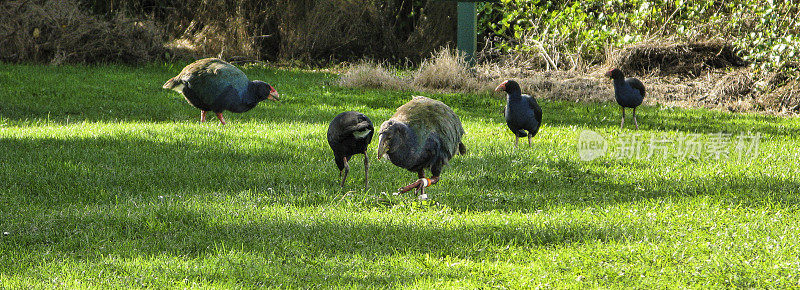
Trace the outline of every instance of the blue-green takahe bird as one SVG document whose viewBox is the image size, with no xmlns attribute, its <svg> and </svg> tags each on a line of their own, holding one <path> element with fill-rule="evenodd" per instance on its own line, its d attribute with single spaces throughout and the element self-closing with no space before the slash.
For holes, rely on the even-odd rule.
<svg viewBox="0 0 800 290">
<path fill-rule="evenodd" d="M 420 198 L 427 198 L 424 192 L 424 188 L 439 182 L 441 170 L 455 154 L 466 154 L 466 148 L 461 140 L 465 132 L 458 117 L 451 108 L 439 101 L 416 95 L 412 100 L 399 107 L 394 115 L 381 125 L 379 133 L 378 158 L 385 156 L 395 165 L 413 172 L 418 173 L 419 180 L 397 190 L 402 193 L 415 188 Z M 425 178 L 425 169 L 429 169 L 432 175 L 431 179 Z"/>
<path fill-rule="evenodd" d="M 206 111 L 214 111 L 221 123 L 226 124 L 222 114 L 226 110 L 236 113 L 247 112 L 260 102 L 267 99 L 278 101 L 280 96 L 272 86 L 262 81 L 250 81 L 242 71 L 229 63 L 217 58 L 205 58 L 188 65 L 176 76 L 167 81 L 162 88 L 171 89 L 183 94 L 186 100 L 193 106 L 201 110 L 201 122 L 205 122 Z"/>
</svg>

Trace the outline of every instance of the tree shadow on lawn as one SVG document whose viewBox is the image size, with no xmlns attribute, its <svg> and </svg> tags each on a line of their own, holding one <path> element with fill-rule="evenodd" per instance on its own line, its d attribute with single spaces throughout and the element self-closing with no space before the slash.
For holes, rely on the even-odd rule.
<svg viewBox="0 0 800 290">
<path fill-rule="evenodd" d="M 281 141 L 275 142 L 252 137 L 237 136 L 209 133 L 215 140 L 201 140 L 199 144 L 188 140 L 158 141 L 125 136 L 111 137 L 59 139 L 51 138 L 24 139 L 8 138 L 0 139 L 0 147 L 6 154 L 0 172 L 0 183 L 7 185 L 7 197 L 20 203 L 37 202 L 52 206 L 61 203 L 89 203 L 114 201 L 115 195 L 124 197 L 143 195 L 154 196 L 189 191 L 212 192 L 236 192 L 254 189 L 261 191 L 296 181 L 296 176 L 286 171 L 307 169 L 299 174 L 309 184 L 335 184 L 328 176 L 320 174 L 306 174 L 315 166 L 327 165 L 328 158 L 316 158 L 313 162 L 308 160 L 309 155 L 320 154 L 318 149 L 311 149 L 309 145 L 301 142 Z M 226 144 L 236 137 L 236 142 L 255 143 L 257 147 L 251 149 L 233 148 Z M 252 138 L 252 142 L 245 142 L 244 138 Z"/>
<path fill-rule="evenodd" d="M 5 184 L 5 197 L 12 205 L 35 204 L 51 208 L 61 203 L 89 204 L 113 202 L 117 197 L 146 196 L 151 198 L 185 192 L 221 192 L 232 194 L 244 191 L 255 191 L 281 203 L 318 206 L 334 202 L 341 192 L 355 190 L 357 195 L 366 197 L 383 191 L 391 192 L 417 178 L 414 174 L 386 162 L 375 162 L 374 149 L 368 151 L 372 160 L 370 190 L 363 190 L 363 157 L 359 156 L 352 162 L 347 187 L 340 188 L 331 153 L 321 140 L 306 143 L 294 137 L 276 141 L 253 136 L 241 136 L 233 132 L 205 132 L 203 127 L 187 129 L 210 139 L 202 139 L 161 141 L 132 136 L 63 139 L 48 138 L 38 139 L 0 138 L 0 149 L 7 153 L 0 171 L 0 183 Z M 775 177 L 753 177 L 759 175 L 689 176 L 680 180 L 659 176 L 638 177 L 624 170 L 643 172 L 653 165 L 647 161 L 621 161 L 584 163 L 568 159 L 549 159 L 528 160 L 525 155 L 496 153 L 491 157 L 470 155 L 456 157 L 442 174 L 443 181 L 427 191 L 432 198 L 458 210 L 508 210 L 530 212 L 568 204 L 583 206 L 634 202 L 639 200 L 712 195 L 732 203 L 757 206 L 766 201 L 787 205 L 797 204 L 796 194 L 800 187 L 796 179 L 782 180 Z M 235 138 L 240 147 L 226 145 Z M 615 175 L 604 173 L 606 167 Z"/>
<path fill-rule="evenodd" d="M 637 109 L 637 118 L 641 131 L 677 131 L 687 133 L 744 133 L 748 132 L 779 136 L 795 136 L 800 134 L 800 119 L 750 114 L 729 113 L 710 110 L 692 109 L 664 109 L 653 106 L 642 106 Z M 578 103 L 562 101 L 545 101 L 540 103 L 544 112 L 543 123 L 553 126 L 576 126 L 609 130 L 619 130 L 621 118 L 620 108 L 615 102 L 595 103 Z M 632 116 L 632 112 L 629 108 L 626 113 L 625 131 L 635 132 Z"/>
<path fill-rule="evenodd" d="M 528 165 L 515 166 L 506 161 L 488 161 L 483 158 L 468 155 L 455 162 L 443 176 L 454 180 L 450 182 L 441 182 L 441 187 L 428 190 L 428 195 L 437 196 L 436 200 L 460 211 L 480 211 L 503 210 L 530 212 L 569 205 L 576 206 L 602 206 L 656 199 L 680 199 L 701 196 L 715 196 L 719 202 L 754 207 L 760 207 L 769 204 L 789 207 L 800 203 L 800 183 L 795 179 L 784 180 L 776 177 L 737 174 L 689 176 L 680 180 L 662 176 L 649 176 L 642 178 L 624 173 L 611 175 L 603 172 L 603 168 L 609 168 L 611 172 L 618 172 L 620 164 L 626 168 L 641 168 L 636 171 L 651 167 L 648 161 L 617 161 L 609 162 L 597 161 L 592 163 L 569 160 L 561 160 L 546 162 L 528 161 Z"/>
<path fill-rule="evenodd" d="M 388 256 L 403 259 L 429 254 L 435 257 L 496 261 L 499 249 L 507 246 L 533 248 L 647 237 L 650 242 L 662 237 L 646 224 L 600 228 L 577 221 L 566 220 L 559 224 L 536 225 L 523 223 L 502 225 L 463 222 L 445 225 L 363 222 L 359 223 L 340 218 L 307 220 L 273 214 L 235 223 L 212 222 L 213 213 L 195 211 L 179 205 L 134 207 L 130 215 L 122 211 L 84 213 L 79 210 L 60 212 L 68 204 L 76 204 L 78 209 L 94 204 L 102 206 L 126 206 L 115 201 L 116 196 L 147 196 L 155 200 L 156 195 L 191 189 L 206 193 L 222 191 L 232 193 L 256 188 L 257 194 L 267 192 L 267 187 L 296 183 L 301 179 L 315 190 L 337 190 L 335 168 L 324 174 L 309 173 L 332 167 L 325 148 L 291 140 L 262 143 L 263 147 L 245 151 L 225 146 L 224 138 L 203 143 L 158 141 L 138 138 L 99 138 L 73 139 L 0 139 L 0 146 L 6 154 L 0 175 L 0 182 L 7 187 L 0 195 L 5 202 L 4 223 L 16 221 L 9 231 L 15 234 L 0 239 L 8 256 L 30 255 L 31 259 L 46 260 L 45 252 L 97 264 L 106 263 L 102 255 L 134 258 L 167 255 L 202 259 L 228 254 L 219 245 L 260 256 L 253 262 L 221 259 L 221 265 L 233 267 L 232 274 L 219 274 L 220 279 L 230 277 L 243 284 L 271 283 L 277 281 L 290 285 L 323 282 L 327 275 L 341 273 L 336 279 L 358 285 L 393 285 L 411 283 L 421 277 L 463 277 L 459 271 L 439 273 L 437 269 L 384 274 L 366 275 L 351 265 L 362 260 L 378 260 Z M 567 160 L 538 163 L 523 174 L 520 167 L 506 166 L 511 161 L 504 157 L 493 160 L 468 155 L 459 157 L 445 172 L 447 181 L 430 188 L 428 193 L 436 200 L 458 211 L 512 211 L 529 212 L 567 205 L 592 207 L 654 199 L 665 199 L 711 195 L 723 202 L 756 207 L 768 203 L 790 206 L 798 203 L 799 182 L 744 176 L 708 176 L 678 181 L 656 176 L 641 184 L 620 182 L 598 170 L 596 165 Z M 373 172 L 381 189 L 407 181 L 407 175 L 399 176 L 400 168 L 386 163 Z M 300 206 L 327 206 L 333 202 L 331 196 L 293 202 L 291 194 L 304 195 L 285 190 L 285 204 Z M 170 273 L 177 280 L 194 275 L 200 279 L 205 276 L 191 270 L 180 269 Z M 25 207 L 29 216 L 12 216 L 13 207 Z M 12 270 L 8 275 L 25 275 L 28 269 L 23 266 Z M 322 263 L 315 257 L 332 258 L 334 262 Z M 598 163 L 615 171 L 618 164 Z M 633 166 L 648 166 L 637 161 L 628 161 Z M 262 140 L 257 137 L 243 137 L 257 143 Z M 421 262 L 411 266 L 425 268 Z"/>
<path fill-rule="evenodd" d="M 183 261 L 196 259 L 196 263 L 220 258 L 213 266 L 226 270 L 219 278 L 230 279 L 246 285 L 261 283 L 300 285 L 330 280 L 366 286 L 404 284 L 426 277 L 462 277 L 469 272 L 461 268 L 436 267 L 428 268 L 427 262 L 414 260 L 431 256 L 435 259 L 444 259 L 516 263 L 525 264 L 529 261 L 508 261 L 500 255 L 509 248 L 561 247 L 588 242 L 603 242 L 645 238 L 652 242 L 659 240 L 661 234 L 652 230 L 646 223 L 599 228 L 580 222 L 566 220 L 562 222 L 539 224 L 529 223 L 494 225 L 478 221 L 447 224 L 411 224 L 388 221 L 381 222 L 362 217 L 355 222 L 343 217 L 329 219 L 271 213 L 258 215 L 256 219 L 230 223 L 212 222 L 214 213 L 199 212 L 176 205 L 135 209 L 131 211 L 91 212 L 71 211 L 66 214 L 44 213 L 14 231 L 12 235 L 0 238 L 8 256 L 45 260 L 56 256 L 59 261 L 100 265 L 114 264 L 103 257 L 113 257 L 123 265 L 128 258 L 146 261 L 152 257 L 173 257 Z M 180 281 L 187 277 L 205 278 L 209 273 L 179 264 L 169 263 L 177 268 L 162 272 L 164 265 L 149 266 L 160 269 L 159 279 Z M 27 263 L 4 274 L 24 276 L 39 263 Z M 57 215 L 57 224 L 50 223 L 50 228 L 40 229 L 45 219 L 51 219 Z M 406 269 L 391 269 L 393 261 L 402 264 Z M 125 275 L 139 275 L 128 270 L 120 270 Z M 220 270 L 206 270 L 216 274 L 222 274 Z M 374 270 L 376 275 L 364 275 Z"/>
<path fill-rule="evenodd" d="M 39 119 L 57 123 L 92 122 L 129 122 L 198 121 L 200 111 L 188 105 L 180 94 L 162 89 L 161 85 L 167 78 L 155 80 L 138 78 L 138 71 L 134 69 L 116 69 L 116 74 L 130 75 L 129 79 L 117 76 L 117 86 L 111 87 L 102 77 L 87 77 L 82 74 L 80 79 L 62 81 L 62 86 L 53 88 L 25 87 L 12 90 L 0 106 L 3 117 L 16 123 Z M 325 80 L 329 75 L 322 74 L 306 77 L 304 72 L 272 70 L 266 71 L 281 75 L 286 85 L 280 90 L 284 96 L 282 103 L 264 102 L 248 112 L 238 114 L 226 113 L 230 122 L 264 121 L 271 122 L 302 122 L 326 124 L 337 114 L 343 111 L 358 109 L 366 113 L 377 123 L 388 118 L 401 105 L 411 99 L 412 95 L 422 95 L 443 101 L 454 109 L 464 122 L 473 119 L 493 120 L 499 126 L 504 126 L 502 111 L 505 101 L 495 96 L 467 94 L 426 94 L 409 91 L 393 91 L 341 88 L 327 84 Z M 800 135 L 800 126 L 786 127 L 787 123 L 796 122 L 777 117 L 748 114 L 735 114 L 711 111 L 677 109 L 673 110 L 664 110 L 657 107 L 640 107 L 639 119 L 642 130 L 679 131 L 698 133 L 737 132 L 757 132 L 774 135 Z M 600 103 L 582 103 L 543 100 L 539 101 L 544 111 L 543 122 L 548 126 L 583 126 L 613 130 L 618 128 L 620 117 L 619 106 L 612 102 Z M 41 81 L 49 80 L 55 75 L 45 75 Z M 37 84 L 36 80 L 24 83 Z M 632 121 L 628 112 L 629 126 Z M 76 70 L 70 69 L 60 75 Z"/>
</svg>

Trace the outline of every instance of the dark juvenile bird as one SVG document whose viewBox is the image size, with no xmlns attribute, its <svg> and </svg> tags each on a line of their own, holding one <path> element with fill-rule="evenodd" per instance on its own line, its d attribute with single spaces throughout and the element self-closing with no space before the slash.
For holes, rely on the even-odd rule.
<svg viewBox="0 0 800 290">
<path fill-rule="evenodd" d="M 401 193 L 415 189 L 421 199 L 428 198 L 424 193 L 424 188 L 439 182 L 442 169 L 455 154 L 466 154 L 466 148 L 462 142 L 462 136 L 465 132 L 458 117 L 451 108 L 439 101 L 425 97 L 415 96 L 412 100 L 399 107 L 394 115 L 381 125 L 379 133 L 378 158 L 385 156 L 395 165 L 418 174 L 418 180 L 397 190 Z M 425 178 L 425 169 L 429 169 L 431 173 L 431 179 Z"/>
<path fill-rule="evenodd" d="M 205 122 L 207 110 L 215 112 L 221 123 L 226 124 L 222 114 L 225 110 L 237 113 L 247 112 L 263 100 L 269 99 L 275 101 L 279 101 L 279 93 L 270 85 L 260 80 L 250 81 L 242 71 L 229 63 L 217 58 L 205 58 L 188 65 L 176 76 L 167 81 L 162 88 L 171 89 L 183 94 L 186 100 L 193 106 L 201 110 L 201 122 Z"/>
<path fill-rule="evenodd" d="M 364 154 L 365 187 L 368 187 L 368 167 L 369 169 L 368 156 L 366 150 L 372 139 L 374 132 L 374 128 L 370 119 L 363 114 L 355 111 L 349 111 L 338 114 L 331 122 L 328 128 L 327 135 L 328 142 L 334 153 L 334 160 L 340 171 L 341 185 L 343 188 L 349 171 L 349 166 L 348 162 L 354 154 Z"/>
<path fill-rule="evenodd" d="M 519 84 L 513 80 L 507 80 L 498 86 L 494 91 L 505 91 L 507 94 L 507 102 L 504 113 L 505 119 L 508 127 L 516 137 L 515 142 L 515 147 L 517 147 L 519 138 L 527 136 L 529 148 L 531 144 L 531 138 L 537 134 L 541 125 L 542 119 L 542 110 L 535 98 L 522 93 Z"/>
<path fill-rule="evenodd" d="M 621 128 L 623 128 L 625 116 L 625 108 L 633 108 L 633 119 L 637 130 L 638 128 L 638 123 L 636 117 L 636 107 L 641 104 L 645 95 L 645 87 L 641 81 L 633 77 L 625 78 L 624 74 L 618 68 L 614 68 L 606 73 L 606 76 L 611 78 L 613 82 L 615 94 L 615 98 L 617 102 L 621 107 L 622 117 Z"/>
</svg>

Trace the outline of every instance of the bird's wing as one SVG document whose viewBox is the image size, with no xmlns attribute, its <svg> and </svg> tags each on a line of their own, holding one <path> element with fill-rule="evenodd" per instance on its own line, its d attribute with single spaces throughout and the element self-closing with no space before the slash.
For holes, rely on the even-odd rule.
<svg viewBox="0 0 800 290">
<path fill-rule="evenodd" d="M 534 113 L 534 117 L 540 125 L 542 121 L 542 110 L 535 98 L 532 97 L 528 95 L 523 95 L 523 98 L 527 100 L 530 109 L 532 109 Z"/>
<path fill-rule="evenodd" d="M 645 88 L 643 84 L 640 80 L 630 77 L 632 78 L 627 78 L 626 81 L 631 87 L 639 91 L 642 97 L 644 98 L 646 92 Z"/>
</svg>

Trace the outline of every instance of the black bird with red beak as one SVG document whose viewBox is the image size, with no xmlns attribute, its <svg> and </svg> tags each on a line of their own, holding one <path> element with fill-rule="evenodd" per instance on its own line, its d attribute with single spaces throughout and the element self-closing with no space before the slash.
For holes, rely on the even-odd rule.
<svg viewBox="0 0 800 290">
<path fill-rule="evenodd" d="M 623 128 L 625 116 L 625 108 L 633 108 L 633 118 L 636 129 L 638 129 L 638 123 L 636 117 L 636 108 L 641 104 L 646 93 L 643 83 L 638 79 L 631 77 L 625 78 L 624 74 L 618 68 L 614 68 L 606 73 L 606 76 L 612 79 L 613 83 L 616 101 L 621 107 L 622 118 L 620 128 Z"/>
<path fill-rule="evenodd" d="M 520 137 L 528 137 L 528 145 L 531 146 L 531 138 L 537 134 L 541 125 L 542 119 L 542 110 L 535 98 L 522 93 L 519 84 L 513 80 L 507 80 L 498 86 L 494 91 L 505 91 L 507 94 L 507 102 L 504 112 L 504 116 L 508 127 L 516 137 L 514 145 L 518 148 L 518 141 Z"/>
<path fill-rule="evenodd" d="M 262 81 L 250 81 L 242 71 L 229 63 L 217 58 L 205 58 L 188 65 L 176 76 L 167 81 L 162 87 L 166 89 L 171 89 L 183 94 L 186 100 L 193 106 L 201 110 L 201 122 L 206 122 L 206 111 L 214 111 L 222 125 L 226 124 L 222 114 L 225 110 L 237 113 L 247 112 L 263 100 L 279 101 L 279 95 L 275 88 Z"/>
</svg>

